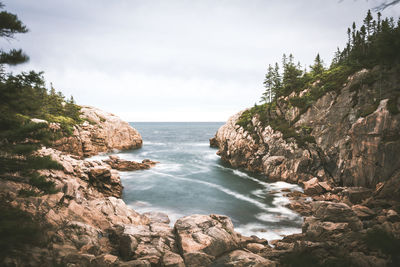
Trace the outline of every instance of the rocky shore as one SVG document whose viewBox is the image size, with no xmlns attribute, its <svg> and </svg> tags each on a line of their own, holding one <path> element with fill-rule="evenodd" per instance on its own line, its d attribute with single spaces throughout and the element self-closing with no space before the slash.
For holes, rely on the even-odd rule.
<svg viewBox="0 0 400 267">
<path fill-rule="evenodd" d="M 400 231 L 400 181 L 399 158 L 395 156 L 399 148 L 400 115 L 391 113 L 388 108 L 388 99 L 381 99 L 376 109 L 363 117 L 358 117 L 364 100 L 369 97 L 368 90 L 356 92 L 350 86 L 366 74 L 364 70 L 350 78 L 340 93 L 330 92 L 323 96 L 304 113 L 296 123 L 299 129 L 307 129 L 316 141 L 300 145 L 294 138 L 284 138 L 282 133 L 262 123 L 256 115 L 252 120 L 251 132 L 236 124 L 241 113 L 234 116 L 217 132 L 216 137 L 210 140 L 210 145 L 218 147 L 221 158 L 235 167 L 264 174 L 270 179 L 302 184 L 305 193 L 281 189 L 292 202 L 287 206 L 304 216 L 302 233 L 287 236 L 282 239 L 269 242 L 256 236 L 246 237 L 236 232 L 230 219 L 221 215 L 193 215 L 178 219 L 172 227 L 167 215 L 160 213 L 139 214 L 127 206 L 121 198 L 123 189 L 118 170 L 124 171 L 150 168 L 158 163 L 147 159 L 140 163 L 128 161 L 112 156 L 105 160 L 100 161 L 83 158 L 102 152 L 140 147 L 143 141 L 137 131 L 114 115 L 84 106 L 82 117 L 87 121 L 74 127 L 73 135 L 56 142 L 53 147 L 39 150 L 40 155 L 49 156 L 62 166 L 57 170 L 44 170 L 40 173 L 56 184 L 57 192 L 53 194 L 28 196 L 19 194 L 24 190 L 28 191 L 35 190 L 32 186 L 19 180 L 0 180 L 0 198 L 2 203 L 28 214 L 39 227 L 41 242 L 15 249 L 5 257 L 1 265 L 8 266 L 222 266 L 395 266 L 399 263 Z M 292 118 L 299 115 L 299 110 L 287 104 L 287 99 L 279 99 L 278 108 L 283 115 Z M 348 102 L 358 99 L 355 105 Z"/>
<path fill-rule="evenodd" d="M 86 157 L 96 155 L 103 152 L 109 152 L 115 150 L 119 150 L 140 148 L 143 142 L 141 136 L 138 131 L 130 126 L 129 123 L 125 122 L 115 115 L 90 106 L 82 106 L 81 110 L 81 117 L 84 121 L 82 124 L 73 126 L 73 135 L 59 139 L 52 145 L 55 149 L 69 153 L 81 157 Z"/>
<path fill-rule="evenodd" d="M 123 189 L 118 170 L 127 171 L 150 168 L 158 163 L 145 159 L 141 163 L 124 160 L 114 155 L 103 161 L 82 158 L 83 156 L 116 149 L 137 147 L 142 141 L 138 132 L 113 115 L 86 107 L 82 117 L 96 122 L 92 124 L 84 123 L 75 127 L 74 135 L 66 138 L 52 147 L 42 147 L 37 153 L 42 156 L 48 156 L 60 164 L 60 168 L 53 170 L 41 170 L 40 172 L 47 180 L 55 183 L 56 192 L 52 194 L 42 194 L 33 186 L 18 179 L 0 180 L 0 196 L 1 204 L 27 215 L 36 224 L 34 230 L 39 242 L 31 242 L 14 249 L 4 257 L 0 265 L 5 266 L 276 266 L 275 262 L 260 255 L 261 251 L 272 249 L 265 240 L 254 237 L 245 237 L 236 232 L 230 219 L 221 215 L 192 215 L 177 220 L 174 226 L 169 225 L 170 221 L 166 214 L 156 213 L 139 214 L 127 206 L 121 198 Z M 128 131 L 117 134 L 118 138 L 110 137 L 117 131 Z M 33 192 L 38 194 L 25 195 L 20 192 Z"/>
<path fill-rule="evenodd" d="M 283 239 L 272 243 L 274 247 L 269 249 L 263 248 L 258 254 L 263 257 L 288 266 L 397 266 L 400 262 L 400 186 L 400 161 L 397 155 L 400 150 L 400 114 L 392 111 L 400 108 L 399 98 L 388 107 L 399 80 L 397 75 L 389 75 L 384 83 L 363 82 L 373 75 L 374 70 L 363 70 L 348 78 L 340 92 L 331 91 L 322 96 L 303 113 L 300 108 L 290 105 L 292 99 L 307 94 L 309 89 L 302 92 L 279 98 L 276 104 L 276 117 L 282 117 L 289 122 L 289 127 L 299 133 L 307 132 L 310 137 L 305 142 L 277 131 L 256 114 L 246 129 L 237 124 L 243 112 L 233 115 L 226 124 L 219 129 L 214 138 L 210 139 L 210 146 L 218 147 L 218 153 L 222 159 L 235 167 L 266 175 L 269 180 L 275 181 L 279 180 L 302 185 L 304 189 L 304 194 L 300 192 L 288 193 L 291 203 L 287 206 L 305 216 L 301 234 L 287 236 Z M 380 95 L 380 100 L 374 92 L 380 92 L 383 83 L 386 93 Z"/>
</svg>

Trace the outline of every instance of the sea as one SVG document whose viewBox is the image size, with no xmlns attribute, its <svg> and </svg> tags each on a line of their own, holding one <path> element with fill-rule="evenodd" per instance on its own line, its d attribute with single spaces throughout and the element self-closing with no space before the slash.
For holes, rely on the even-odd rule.
<svg viewBox="0 0 400 267">
<path fill-rule="evenodd" d="M 181 217 L 193 214 L 219 214 L 229 216 L 233 223 L 237 232 L 247 236 L 255 235 L 268 240 L 280 239 L 285 235 L 296 233 L 301 233 L 302 216 L 284 206 L 290 202 L 285 196 L 287 190 L 303 191 L 298 185 L 290 184 L 283 182 L 270 182 L 267 177 L 250 173 L 240 169 L 232 168 L 221 160 L 216 149 L 209 146 L 209 140 L 224 123 L 218 122 L 134 122 L 130 125 L 139 131 L 143 139 L 143 148 L 112 153 L 117 155 L 121 158 L 141 162 L 144 158 L 160 162 L 154 167 L 147 170 L 120 172 L 122 183 L 124 187 L 123 196 L 124 201 L 137 212 L 142 213 L 152 211 L 167 213 L 172 225 Z M 106 158 L 109 154 L 105 154 L 92 158 L 97 159 Z"/>
</svg>

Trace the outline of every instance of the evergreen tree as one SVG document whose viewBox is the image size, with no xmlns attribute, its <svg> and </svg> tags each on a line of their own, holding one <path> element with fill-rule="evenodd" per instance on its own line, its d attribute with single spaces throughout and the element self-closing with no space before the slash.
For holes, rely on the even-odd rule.
<svg viewBox="0 0 400 267">
<path fill-rule="evenodd" d="M 315 76 L 319 75 L 323 73 L 325 69 L 324 70 L 323 62 L 320 57 L 319 52 L 314 60 L 314 63 L 311 67 L 310 65 L 311 70 L 311 74 L 314 76 Z"/>
<path fill-rule="evenodd" d="M 294 58 L 292 54 L 290 54 L 288 59 L 287 60 L 285 54 L 282 61 L 286 64 L 283 65 L 283 70 L 282 85 L 280 89 L 277 93 L 278 96 L 285 95 L 287 95 L 294 91 L 295 89 L 299 89 L 301 86 L 301 81 L 300 79 L 303 73 L 299 64 L 294 64 Z"/>
<path fill-rule="evenodd" d="M 10 13 L 6 11 L 0 11 L 0 38 L 13 39 L 15 34 L 21 33 L 25 33 L 28 31 L 26 27 L 18 18 L 15 14 Z M 21 49 L 12 49 L 7 52 L 0 48 L 0 65 L 6 64 L 11 65 L 15 65 L 23 63 L 29 60 L 28 56 L 23 53 Z M 4 6 L 0 1 L 0 9 L 4 9 Z"/>
</svg>

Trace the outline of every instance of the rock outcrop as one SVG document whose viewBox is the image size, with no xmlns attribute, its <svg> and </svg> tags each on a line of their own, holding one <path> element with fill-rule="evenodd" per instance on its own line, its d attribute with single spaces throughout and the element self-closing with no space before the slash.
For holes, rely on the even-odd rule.
<svg viewBox="0 0 400 267">
<path fill-rule="evenodd" d="M 84 121 L 82 124 L 74 126 L 72 135 L 58 140 L 54 143 L 53 147 L 59 150 L 82 157 L 86 157 L 98 154 L 102 152 L 108 152 L 114 150 L 120 150 L 138 148 L 142 146 L 142 140 L 141 136 L 137 130 L 133 128 L 126 122 L 122 120 L 114 114 L 106 112 L 96 108 L 87 106 L 82 106 L 81 111 L 82 112 L 81 117 Z"/>
<path fill-rule="evenodd" d="M 400 190 L 400 160 L 397 155 L 400 150 L 400 101 L 396 91 L 400 80 L 397 71 L 387 71 L 385 80 L 376 81 L 370 77 L 376 77 L 380 69 L 368 70 L 363 70 L 350 77 L 340 90 L 327 92 L 304 111 L 290 104 L 293 98 L 299 98 L 309 93 L 310 89 L 277 99 L 275 115 L 272 119 L 284 119 L 285 123 L 275 122 L 275 126 L 279 124 L 286 133 L 274 129 L 256 113 L 246 127 L 239 123 L 244 110 L 233 116 L 217 132 L 214 138 L 210 139 L 210 146 L 217 146 L 220 157 L 235 167 L 266 175 L 271 180 L 279 180 L 302 184 L 305 193 L 293 192 L 286 194 L 292 200 L 287 206 L 305 216 L 301 234 L 287 236 L 281 240 L 271 242 L 274 248 L 265 247 L 256 249 L 258 256 L 289 266 L 395 266 L 400 264 L 399 250 L 400 242 Z M 303 132 L 309 134 L 308 138 L 301 139 Z"/>
<path fill-rule="evenodd" d="M 255 238 L 246 238 L 235 232 L 231 221 L 228 217 L 219 215 L 193 215 L 179 219 L 172 228 L 169 224 L 169 219 L 167 215 L 160 213 L 139 214 L 130 208 L 120 199 L 122 187 L 118 172 L 104 162 L 77 159 L 65 153 L 49 148 L 41 148 L 39 155 L 49 156 L 63 167 L 58 170 L 42 170 L 41 174 L 56 184 L 57 193 L 48 195 L 22 196 L 20 191 L 32 189 L 30 185 L 10 180 L 0 180 L 0 199 L 2 204 L 18 209 L 36 219 L 37 223 L 46 228 L 41 234 L 45 242 L 41 246 L 25 245 L 23 249 L 15 249 L 0 262 L 1 266 L 154 266 L 275 266 L 273 262 L 246 249 L 247 245 L 268 246 L 268 241 Z"/>
<path fill-rule="evenodd" d="M 308 92 L 302 92 L 278 99 L 277 104 L 277 110 L 288 122 L 294 121 L 292 128 L 298 132 L 307 130 L 314 141 L 300 143 L 294 138 L 284 138 L 282 132 L 275 130 L 257 115 L 252 118 L 251 124 L 247 130 L 237 124 L 243 111 L 231 117 L 226 124 L 217 131 L 215 138 L 210 141 L 211 145 L 219 147 L 218 153 L 224 161 L 228 162 L 233 166 L 264 174 L 271 179 L 297 183 L 317 177 L 319 181 L 329 181 L 337 185 L 358 186 L 373 188 L 379 183 L 389 180 L 396 170 L 400 170 L 400 158 L 396 156 L 400 148 L 400 114 L 389 111 L 388 102 L 396 86 L 400 82 L 397 73 L 391 74 L 386 81 L 363 85 L 363 80 L 376 71 L 362 70 L 349 78 L 340 91 L 331 91 L 322 96 L 301 115 L 299 108 L 288 105 L 291 99 L 297 97 Z M 382 101 L 377 99 L 376 92 L 381 92 Z M 400 101 L 394 104 L 400 110 Z M 353 88 L 357 86 L 362 86 L 357 91 Z M 369 110 L 369 115 L 365 110 L 367 106 Z M 383 92 L 382 86 L 387 87 Z"/>
<path fill-rule="evenodd" d="M 152 161 L 148 159 L 143 160 L 141 163 L 133 161 L 130 161 L 122 159 L 115 155 L 112 155 L 108 157 L 110 158 L 102 161 L 106 163 L 109 165 L 114 169 L 121 171 L 133 171 L 137 170 L 148 169 L 154 166 L 159 162 Z"/>
</svg>

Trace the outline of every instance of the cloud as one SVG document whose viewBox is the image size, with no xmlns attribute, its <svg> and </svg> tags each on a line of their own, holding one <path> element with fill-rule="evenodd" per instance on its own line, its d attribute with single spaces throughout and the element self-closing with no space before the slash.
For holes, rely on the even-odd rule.
<svg viewBox="0 0 400 267">
<path fill-rule="evenodd" d="M 161 121 L 222 121 L 241 109 L 253 105 L 259 98 L 263 90 L 262 83 L 267 64 L 280 60 L 282 53 L 291 53 L 306 66 L 310 64 L 318 51 L 328 63 L 337 47 L 346 42 L 346 30 L 353 20 L 362 21 L 367 9 L 374 5 L 374 1 L 344 1 L 340 4 L 337 0 L 285 1 L 240 0 L 164 1 L 130 1 L 126 0 L 112 1 L 99 0 L 73 1 L 62 0 L 58 1 L 44 0 L 31 1 L 17 0 L 4 0 L 7 10 L 17 13 L 30 29 L 30 33 L 18 37 L 19 42 L 12 42 L 11 46 L 22 47 L 31 57 L 30 63 L 14 70 L 45 70 L 45 77 L 66 95 L 73 94 L 79 103 L 97 106 L 115 113 L 128 120 L 141 121 L 152 120 Z M 390 15 L 400 10 L 396 7 L 384 11 Z M 2 43 L 3 47 L 11 44 Z"/>
</svg>

